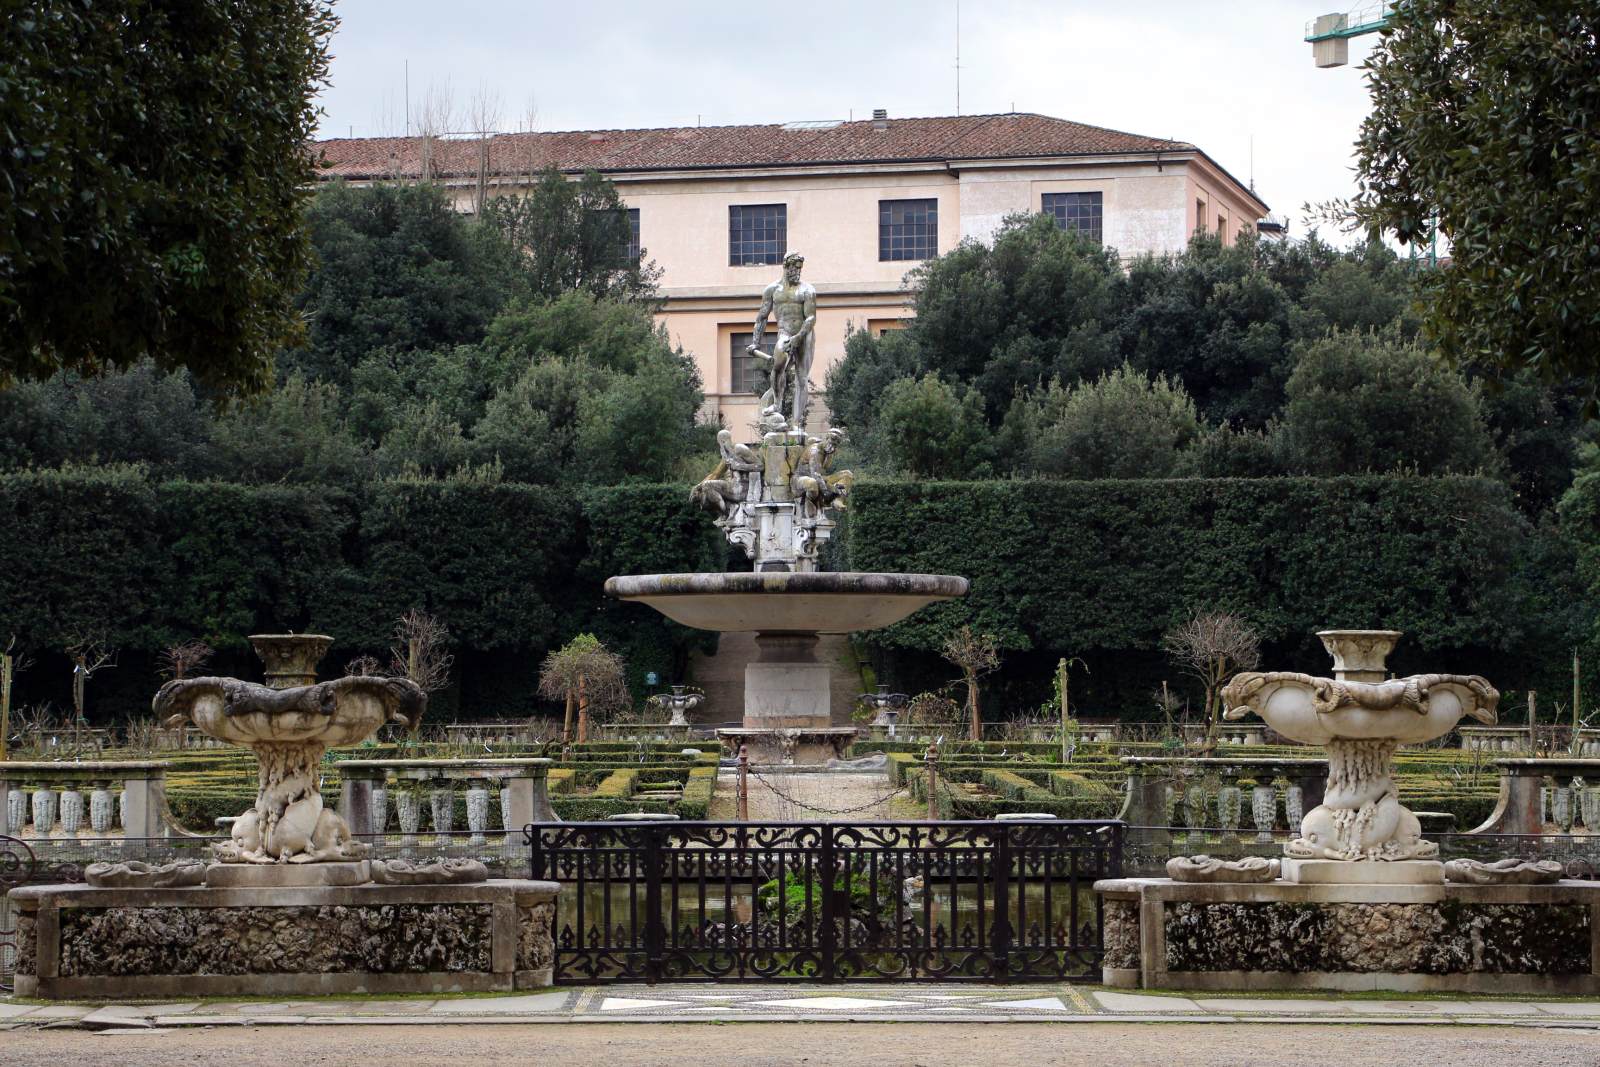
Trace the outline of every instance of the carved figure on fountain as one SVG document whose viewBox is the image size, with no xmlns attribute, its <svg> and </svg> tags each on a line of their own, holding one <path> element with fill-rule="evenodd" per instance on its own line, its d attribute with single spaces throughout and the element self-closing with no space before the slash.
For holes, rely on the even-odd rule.
<svg viewBox="0 0 1600 1067">
<path fill-rule="evenodd" d="M 829 512 L 843 508 L 853 485 L 853 473 L 829 470 L 843 436 L 843 430 L 831 429 L 821 436 L 807 435 L 791 427 L 781 413 L 769 410 L 762 418 L 763 435 L 758 445 L 736 445 L 729 430 L 719 432 L 720 463 L 690 491 L 691 502 L 717 516 L 715 521 L 731 542 L 743 549 L 759 571 L 813 571 L 820 546 L 830 539 L 836 524 Z"/>
<path fill-rule="evenodd" d="M 1336 662 L 1336 679 L 1322 678 L 1294 672 L 1243 672 L 1224 687 L 1225 719 L 1236 720 L 1254 712 L 1290 740 L 1325 747 L 1329 754 L 1329 778 L 1323 804 L 1303 816 L 1300 835 L 1284 846 L 1287 857 L 1308 860 L 1371 861 L 1430 860 L 1438 855 L 1437 845 L 1423 839 L 1419 820 L 1401 804 L 1391 772 L 1392 757 L 1399 744 L 1423 742 L 1445 735 L 1465 716 L 1493 725 L 1500 693 L 1484 677 L 1436 673 L 1382 681 L 1384 659 L 1400 635 L 1393 631 L 1330 631 L 1320 635 Z"/>
<path fill-rule="evenodd" d="M 153 701 L 153 708 L 171 727 L 188 719 L 206 735 L 251 749 L 261 762 L 257 802 L 234 822 L 230 841 L 214 847 L 222 862 L 274 863 L 362 859 L 368 849 L 352 840 L 347 826 L 334 810 L 325 807 L 318 786 L 320 761 L 328 746 L 358 744 L 387 722 L 418 723 L 426 705 L 426 693 L 408 679 L 353 676 L 326 682 L 280 689 L 229 678 L 208 677 L 172 680 L 162 687 Z"/>
</svg>

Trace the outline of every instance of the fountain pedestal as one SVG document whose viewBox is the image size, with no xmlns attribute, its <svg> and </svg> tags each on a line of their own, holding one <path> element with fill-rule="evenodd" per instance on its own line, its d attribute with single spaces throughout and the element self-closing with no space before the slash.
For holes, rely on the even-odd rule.
<svg viewBox="0 0 1600 1067">
<path fill-rule="evenodd" d="M 621 576 L 608 579 L 605 588 L 609 596 L 649 605 L 676 622 L 701 629 L 728 632 L 755 631 L 758 656 L 746 668 L 742 725 L 716 731 L 732 751 L 745 744 L 757 763 L 819 763 L 839 756 L 856 735 L 856 728 L 832 726 L 829 668 L 814 655 L 819 635 L 874 629 L 898 622 L 925 605 L 966 595 L 967 579 L 944 575 L 796 571 Z"/>
</svg>

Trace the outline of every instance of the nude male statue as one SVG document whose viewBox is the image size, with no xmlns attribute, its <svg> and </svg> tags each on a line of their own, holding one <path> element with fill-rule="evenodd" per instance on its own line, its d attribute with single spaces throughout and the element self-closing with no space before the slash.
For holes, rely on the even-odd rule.
<svg viewBox="0 0 1600 1067">
<path fill-rule="evenodd" d="M 803 429 L 807 397 L 807 381 L 815 350 L 816 293 L 813 287 L 799 278 L 805 258 L 795 251 L 784 256 L 782 277 L 764 288 L 761 307 L 755 322 L 752 342 L 747 348 L 748 354 L 771 362 L 771 387 L 761 399 L 763 411 L 774 410 L 788 416 L 791 427 Z M 759 349 L 769 315 L 776 317 L 778 340 L 770 357 Z M 786 377 L 793 372 L 792 392 L 785 411 Z"/>
</svg>

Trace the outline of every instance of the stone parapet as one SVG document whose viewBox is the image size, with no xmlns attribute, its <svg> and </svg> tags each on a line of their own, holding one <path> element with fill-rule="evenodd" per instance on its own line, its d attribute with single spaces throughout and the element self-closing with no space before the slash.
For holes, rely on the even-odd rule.
<svg viewBox="0 0 1600 1067">
<path fill-rule="evenodd" d="M 74 885 L 33 886 L 12 890 L 9 898 L 18 911 L 16 994 L 47 999 L 465 992 L 527 989 L 551 985 L 556 882 L 492 879 L 477 884 L 270 888 L 105 889 Z"/>
<path fill-rule="evenodd" d="M 448 819 L 453 807 L 453 794 L 458 785 L 466 786 L 469 829 L 475 834 L 474 843 L 482 844 L 491 828 L 491 790 L 498 795 L 504 844 L 514 846 L 521 841 L 522 830 L 531 823 L 559 821 L 548 798 L 548 774 L 552 759 L 511 757 L 476 759 L 433 759 L 344 760 L 333 765 L 342 778 L 340 814 L 356 837 L 385 833 L 391 789 L 396 792 L 396 808 L 402 834 L 414 839 L 419 825 L 418 795 L 425 791 L 436 816 L 435 829 L 449 829 L 438 825 L 437 817 Z M 412 790 L 403 803 L 398 794 Z"/>
<path fill-rule="evenodd" d="M 1115 987 L 1212 990 L 1271 990 L 1306 989 L 1600 995 L 1600 882 L 1566 881 L 1548 885 L 1190 883 L 1161 879 L 1108 879 L 1095 883 L 1105 908 L 1104 983 Z"/>
<path fill-rule="evenodd" d="M 91 761 L 59 762 L 0 761 L 0 834 L 31 841 L 55 838 L 66 841 L 111 838 L 118 827 L 127 846 L 137 852 L 147 840 L 169 836 L 165 819 L 165 775 L 171 764 L 164 761 Z"/>
</svg>

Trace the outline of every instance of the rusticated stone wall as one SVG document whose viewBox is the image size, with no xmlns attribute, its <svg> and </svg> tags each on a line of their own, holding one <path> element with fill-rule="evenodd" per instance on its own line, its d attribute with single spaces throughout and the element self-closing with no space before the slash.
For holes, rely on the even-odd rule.
<svg viewBox="0 0 1600 1067">
<path fill-rule="evenodd" d="M 201 909 L 172 907 L 125 907 L 65 910 L 61 913 L 60 976 L 217 975 L 362 972 L 382 974 L 490 971 L 491 909 L 490 904 L 403 904 L 370 906 L 226 907 Z"/>
<path fill-rule="evenodd" d="M 553 924 L 555 911 L 555 901 L 518 907 L 518 938 L 516 970 L 521 971 L 538 971 L 553 968 L 554 958 Z"/>
<path fill-rule="evenodd" d="M 1104 968 L 1137 969 L 1140 963 L 1140 943 L 1139 906 L 1137 901 L 1107 900 L 1104 905 Z"/>
<path fill-rule="evenodd" d="M 1226 971 L 1289 972 L 1371 972 L 1437 975 L 1488 973 L 1535 975 L 1586 975 L 1590 973 L 1590 908 L 1580 904 L 1500 904 L 1447 901 L 1424 904 L 1249 902 L 1168 902 L 1164 908 L 1167 972 Z M 1108 965 L 1111 931 L 1107 917 Z"/>
<path fill-rule="evenodd" d="M 16 952 L 13 969 L 14 974 L 30 976 L 36 974 L 37 967 L 36 958 L 36 933 L 35 918 L 30 914 L 22 913 L 17 916 L 15 942 Z"/>
</svg>

